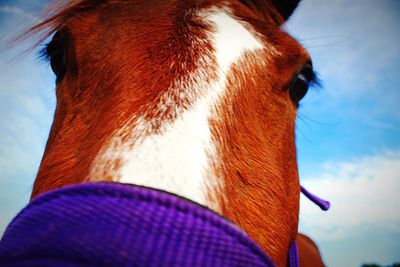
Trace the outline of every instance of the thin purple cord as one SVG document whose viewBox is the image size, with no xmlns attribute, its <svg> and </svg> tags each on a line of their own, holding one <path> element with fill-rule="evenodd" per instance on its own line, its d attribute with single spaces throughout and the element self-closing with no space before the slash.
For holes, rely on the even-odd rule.
<svg viewBox="0 0 400 267">
<path fill-rule="evenodd" d="M 302 186 L 301 187 L 301 191 L 306 197 L 317 205 L 323 210 L 325 211 L 329 209 L 330 207 L 330 202 L 322 199 L 311 193 L 306 189 Z"/>
<path fill-rule="evenodd" d="M 288 257 L 289 261 L 288 263 L 288 267 L 299 267 L 300 265 L 299 258 L 298 249 L 296 241 L 294 241 L 293 245 L 290 247 Z"/>
</svg>

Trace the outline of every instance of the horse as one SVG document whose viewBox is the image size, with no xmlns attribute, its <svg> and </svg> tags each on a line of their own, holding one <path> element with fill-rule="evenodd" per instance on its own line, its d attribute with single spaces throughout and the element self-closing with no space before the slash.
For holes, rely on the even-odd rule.
<svg viewBox="0 0 400 267">
<path fill-rule="evenodd" d="M 292 0 L 170 0 L 166 1 L 154 0 L 141 1 L 125 0 L 77 0 L 73 1 L 56 2 L 49 8 L 46 19 L 31 29 L 31 33 L 42 32 L 43 39 L 53 36 L 43 50 L 43 56 L 47 58 L 56 77 L 56 91 L 57 103 L 53 123 L 32 192 L 32 202 L 47 192 L 71 185 L 92 182 L 109 182 L 139 185 L 169 192 L 199 204 L 226 218 L 249 235 L 277 266 L 286 266 L 289 250 L 298 235 L 299 196 L 300 192 L 295 143 L 295 122 L 299 104 L 310 86 L 317 81 L 310 56 L 305 49 L 281 27 L 294 11 L 300 1 Z M 300 245 L 300 258 L 304 246 Z"/>
</svg>

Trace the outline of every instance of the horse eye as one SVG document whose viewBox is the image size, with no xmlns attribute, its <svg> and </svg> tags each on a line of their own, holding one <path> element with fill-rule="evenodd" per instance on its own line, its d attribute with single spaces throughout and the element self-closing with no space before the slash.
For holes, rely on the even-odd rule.
<svg viewBox="0 0 400 267">
<path fill-rule="evenodd" d="M 66 70 L 66 59 L 65 54 L 63 50 L 59 50 L 61 51 L 56 51 L 51 54 L 50 57 L 50 64 L 53 71 L 57 77 L 57 81 L 58 80 L 62 79 L 65 74 Z"/>
<path fill-rule="evenodd" d="M 307 94 L 309 86 L 314 82 L 315 78 L 315 74 L 313 70 L 311 65 L 307 64 L 297 75 L 292 82 L 289 90 L 289 94 L 292 101 L 298 108 L 299 104 L 299 103 L 304 97 Z"/>
<path fill-rule="evenodd" d="M 50 65 L 57 78 L 57 81 L 60 81 L 64 76 L 66 72 L 67 66 L 67 57 L 65 45 L 62 39 L 58 33 L 56 33 L 53 38 L 51 42 L 47 45 L 45 53 L 49 60 L 50 61 Z"/>
</svg>

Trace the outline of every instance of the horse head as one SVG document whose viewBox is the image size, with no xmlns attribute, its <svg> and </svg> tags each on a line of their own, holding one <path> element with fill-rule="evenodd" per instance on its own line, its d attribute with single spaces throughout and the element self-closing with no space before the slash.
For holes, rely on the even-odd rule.
<svg viewBox="0 0 400 267">
<path fill-rule="evenodd" d="M 57 104 L 53 124 L 33 190 L 32 197 L 62 186 L 87 182 L 108 181 L 142 185 L 164 190 L 188 198 L 221 214 L 246 231 L 279 266 L 285 266 L 288 249 L 296 238 L 298 222 L 300 190 L 295 147 L 295 122 L 298 104 L 315 78 L 310 58 L 306 50 L 281 27 L 297 5 L 298 1 L 259 0 L 203 1 L 198 0 L 150 1 L 107 0 L 102 1 L 82 0 L 53 6 L 50 17 L 32 29 L 54 35 L 44 51 L 56 76 Z"/>
</svg>

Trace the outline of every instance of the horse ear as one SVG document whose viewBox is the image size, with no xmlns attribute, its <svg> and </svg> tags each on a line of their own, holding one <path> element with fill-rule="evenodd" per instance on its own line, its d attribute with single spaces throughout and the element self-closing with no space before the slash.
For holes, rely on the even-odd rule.
<svg viewBox="0 0 400 267">
<path fill-rule="evenodd" d="M 238 0 L 242 3 L 249 8 L 262 14 L 267 14 L 272 15 L 272 18 L 279 24 L 284 23 L 291 15 L 301 0 Z M 270 12 L 269 9 L 275 9 L 275 12 Z"/>
<path fill-rule="evenodd" d="M 291 16 L 293 12 L 299 4 L 300 0 L 271 0 L 272 4 L 274 5 L 276 9 L 285 21 Z"/>
</svg>

